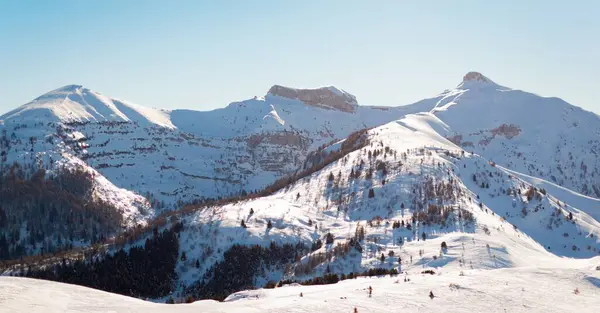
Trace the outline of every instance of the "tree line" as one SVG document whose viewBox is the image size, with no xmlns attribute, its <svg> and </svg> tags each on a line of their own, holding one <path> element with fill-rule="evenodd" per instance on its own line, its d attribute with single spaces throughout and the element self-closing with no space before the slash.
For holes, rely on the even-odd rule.
<svg viewBox="0 0 600 313">
<path fill-rule="evenodd" d="M 48 267 L 28 270 L 21 274 L 27 277 L 42 279 L 84 286 L 128 296 L 144 298 L 157 298 L 166 296 L 172 291 L 174 282 L 178 278 L 175 270 L 179 254 L 179 240 L 177 234 L 183 227 L 179 223 L 161 232 L 155 229 L 152 236 L 147 238 L 143 246 L 135 246 L 128 249 L 122 248 L 112 254 L 94 257 L 90 260 L 71 260 L 63 259 L 61 263 Z"/>
<path fill-rule="evenodd" d="M 58 169 L 49 176 L 44 169 L 28 170 L 15 163 L 6 171 L 0 172 L 0 260 L 18 259 L 29 255 L 50 254 L 63 250 L 72 249 L 74 242 L 83 242 L 89 244 L 100 242 L 113 235 L 120 229 L 123 221 L 122 215 L 115 206 L 92 196 L 93 184 L 92 174 L 81 167 Z"/>
</svg>

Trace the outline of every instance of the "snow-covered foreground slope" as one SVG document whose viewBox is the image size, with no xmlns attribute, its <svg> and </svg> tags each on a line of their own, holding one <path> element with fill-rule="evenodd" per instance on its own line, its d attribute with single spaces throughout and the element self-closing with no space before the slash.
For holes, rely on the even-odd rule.
<svg viewBox="0 0 600 313">
<path fill-rule="evenodd" d="M 360 278 L 323 286 L 286 286 L 275 289 L 262 289 L 237 293 L 222 303 L 209 300 L 177 305 L 157 304 L 77 286 L 22 278 L 0 277 L 0 312 L 22 313 L 85 312 L 163 312 L 167 313 L 202 312 L 311 312 L 324 311 L 334 313 L 352 313 L 355 308 L 360 312 L 485 312 L 595 312 L 600 305 L 600 272 L 588 267 L 573 269 L 534 268 L 464 271 L 462 276 L 458 272 L 442 271 L 433 276 L 410 271 L 406 276 L 411 280 L 404 283 L 404 275 L 393 277 Z M 372 297 L 368 297 L 367 286 L 373 287 Z M 434 295 L 433 300 L 428 297 L 430 290 Z"/>
</svg>

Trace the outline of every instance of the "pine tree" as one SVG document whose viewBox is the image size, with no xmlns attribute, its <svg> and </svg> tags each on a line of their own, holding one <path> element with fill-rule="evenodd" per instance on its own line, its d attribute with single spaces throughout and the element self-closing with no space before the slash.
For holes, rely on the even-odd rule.
<svg viewBox="0 0 600 313">
<path fill-rule="evenodd" d="M 365 235 L 365 231 L 363 226 L 357 226 L 356 233 L 355 232 L 355 237 L 356 237 L 358 241 L 360 241 L 364 240 Z"/>
<path fill-rule="evenodd" d="M 334 240 L 334 236 L 330 233 L 329 232 L 326 236 L 326 244 L 333 244 Z"/>
<path fill-rule="evenodd" d="M 385 262 L 385 255 L 382 253 L 380 259 L 382 264 L 383 263 Z"/>
<path fill-rule="evenodd" d="M 267 229 L 271 229 L 272 228 L 272 224 L 270 220 L 268 220 L 267 225 Z"/>
<path fill-rule="evenodd" d="M 370 187 L 368 194 L 368 198 L 373 198 L 375 197 L 374 190 L 371 188 Z"/>
<path fill-rule="evenodd" d="M 322 247 L 322 243 L 321 239 L 319 239 L 315 242 L 313 242 L 312 246 L 311 251 L 314 251 L 320 249 Z"/>
</svg>

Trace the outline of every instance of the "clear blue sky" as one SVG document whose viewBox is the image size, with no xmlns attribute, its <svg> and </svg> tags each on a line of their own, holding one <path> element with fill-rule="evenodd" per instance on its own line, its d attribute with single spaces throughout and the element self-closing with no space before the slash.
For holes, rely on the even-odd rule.
<svg viewBox="0 0 600 313">
<path fill-rule="evenodd" d="M 438 93 L 459 83 L 463 75 L 470 70 L 477 70 L 500 84 L 537 93 L 544 96 L 557 96 L 586 109 L 600 113 L 600 103 L 596 95 L 600 86 L 600 1 L 517 0 L 513 1 L 354 1 L 350 0 L 328 1 L 255 0 L 191 1 L 112 0 L 94 1 L 0 0 L 0 113 L 29 101 L 45 92 L 67 84 L 80 84 L 104 94 L 152 107 L 210 109 L 224 106 L 230 102 L 265 94 L 271 85 L 276 84 L 298 87 L 337 86 L 355 94 L 361 104 L 398 105 L 407 104 Z"/>
</svg>

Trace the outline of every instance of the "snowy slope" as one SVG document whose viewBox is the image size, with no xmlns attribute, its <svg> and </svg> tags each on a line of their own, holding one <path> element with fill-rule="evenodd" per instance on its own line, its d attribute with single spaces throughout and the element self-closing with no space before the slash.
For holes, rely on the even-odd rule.
<svg viewBox="0 0 600 313">
<path fill-rule="evenodd" d="M 68 140 L 77 157 L 85 161 L 118 187 L 127 189 L 149 198 L 154 206 L 172 208 L 193 199 L 232 195 L 261 188 L 278 178 L 292 173 L 301 167 L 307 155 L 316 148 L 333 140 L 344 138 L 358 129 L 378 126 L 411 113 L 432 112 L 445 123 L 436 131 L 463 147 L 512 170 L 547 180 L 585 195 L 598 198 L 600 194 L 600 141 L 600 120 L 596 114 L 584 111 L 556 98 L 546 98 L 501 86 L 479 73 L 472 72 L 467 74 L 460 84 L 436 97 L 403 107 L 375 107 L 358 105 L 355 96 L 335 87 L 312 89 L 297 89 L 279 86 L 272 87 L 266 96 L 233 103 L 224 108 L 206 112 L 187 110 L 166 111 L 146 108 L 104 96 L 81 86 L 71 85 L 50 92 L 19 108 L 0 117 L 0 126 L 13 149 L 3 148 L 5 165 L 23 159 L 35 159 L 39 153 L 52 154 L 52 148 L 41 143 L 56 136 L 59 128 L 68 136 L 77 136 Z M 33 153 L 25 141 L 34 136 Z"/>
<path fill-rule="evenodd" d="M 402 277 L 362 278 L 344 281 L 334 285 L 299 287 L 285 287 L 269 290 L 264 289 L 237 293 L 222 303 L 208 300 L 187 304 L 156 304 L 136 299 L 72 285 L 20 278 L 0 277 L 1 303 L 0 312 L 24 313 L 83 312 L 208 312 L 310 312 L 325 311 L 335 313 L 351 313 L 356 307 L 359 313 L 372 312 L 493 312 L 594 312 L 600 304 L 600 273 L 588 267 L 569 269 L 507 269 L 487 271 L 469 270 L 462 276 L 455 272 L 447 272 L 433 276 L 410 273 L 410 282 L 404 282 Z M 373 287 L 373 296 L 368 298 L 366 289 L 369 285 Z M 427 297 L 431 290 L 435 296 L 434 300 Z"/>
<path fill-rule="evenodd" d="M 184 219 L 187 226 L 180 238 L 181 250 L 186 252 L 188 260 L 179 264 L 178 275 L 185 286 L 193 285 L 235 243 L 268 245 L 272 242 L 281 243 L 303 242 L 308 245 L 332 233 L 335 245 L 322 247 L 291 266 L 296 268 L 316 254 L 333 250 L 336 244 L 348 242 L 354 235 L 359 224 L 367 228 L 362 252 L 352 250 L 346 255 L 323 262 L 312 269 L 310 274 L 286 273 L 281 269 L 269 271 L 256 279 L 256 287 L 262 287 L 268 280 L 293 279 L 303 280 L 324 274 L 327 269 L 335 273 L 360 272 L 370 268 L 396 268 L 410 273 L 428 268 L 457 272 L 468 269 L 491 270 L 501 268 L 568 268 L 598 264 L 600 251 L 600 223 L 597 219 L 600 204 L 562 188 L 558 190 L 548 188 L 543 192 L 539 188 L 529 199 L 526 195 L 533 185 L 520 176 L 501 167 L 492 166 L 488 160 L 478 155 L 466 152 L 439 134 L 438 130 L 448 127 L 432 113 L 421 113 L 369 130 L 370 144 L 271 196 L 222 206 L 202 208 Z M 393 221 L 411 222 L 412 217 L 427 211 L 427 205 L 441 205 L 452 210 L 442 223 L 414 223 L 412 228 L 393 229 Z M 368 169 L 380 163 L 386 162 L 387 174 L 376 170 L 370 179 L 365 176 Z M 349 173 L 360 170 L 363 163 L 361 178 L 350 179 Z M 428 197 L 426 186 L 431 183 L 436 192 Z M 182 288 L 173 295 L 184 298 L 186 293 Z M 375 157 L 368 157 L 370 151 L 385 151 Z M 440 251 L 441 242 L 447 242 L 448 251 Z M 194 266 L 195 260 L 202 260 L 199 269 Z M 265 227 L 270 220 L 274 226 L 271 230 Z M 247 228 L 239 227 L 243 219 Z M 382 252 L 385 256 L 385 263 L 380 260 Z M 422 233 L 426 234 L 427 240 L 421 240 Z M 370 188 L 375 197 L 368 197 Z M 329 180 L 330 172 L 336 178 Z M 465 218 L 470 212 L 472 220 Z M 387 256 L 393 250 L 394 257 Z"/>
<path fill-rule="evenodd" d="M 400 117 L 407 113 L 419 112 L 422 108 L 378 108 L 357 106 L 353 101 L 356 112 L 347 112 L 272 94 L 259 98 L 233 103 L 225 108 L 207 112 L 184 110 L 165 111 L 146 108 L 102 95 L 81 86 L 71 85 L 52 91 L 0 117 L 0 127 L 3 133 L 2 159 L 0 166 L 5 167 L 15 162 L 36 163 L 51 169 L 53 162 L 61 158 L 65 151 L 88 164 L 115 185 L 146 197 L 156 209 L 174 209 L 180 204 L 196 199 L 235 195 L 244 191 L 257 190 L 279 178 L 294 172 L 301 167 L 307 154 L 316 148 L 334 139 L 340 139 L 359 129 L 376 126 Z M 303 96 L 313 96 L 312 92 L 329 91 L 329 101 L 335 101 L 339 97 L 356 101 L 353 95 L 332 88 L 305 90 Z"/>
<path fill-rule="evenodd" d="M 545 179 L 589 196 L 600 198 L 600 118 L 597 114 L 583 110 L 557 98 L 547 98 L 522 91 L 500 86 L 479 73 L 469 72 L 457 87 L 446 91 L 437 97 L 424 101 L 434 106 L 431 111 L 450 127 L 441 133 L 466 149 L 480 154 L 497 163 L 522 173 Z"/>
<path fill-rule="evenodd" d="M 546 194 L 538 193 L 528 199 L 526 192 L 532 185 L 520 174 L 492 164 L 480 156 L 466 152 L 436 132 L 447 126 L 433 114 L 423 113 L 409 116 L 368 131 L 370 144 L 271 196 L 222 206 L 203 208 L 183 218 L 187 226 L 180 236 L 181 251 L 186 251 L 187 260 L 179 263 L 178 272 L 182 285 L 192 285 L 234 243 L 268 245 L 272 242 L 311 242 L 331 232 L 337 245 L 353 237 L 358 223 L 366 227 L 362 253 L 354 250 L 347 255 L 337 256 L 319 265 L 309 275 L 297 275 L 274 268 L 256 279 L 258 289 L 268 281 L 285 278 L 302 279 L 323 274 L 327 268 L 336 273 L 348 273 L 370 268 L 396 268 L 404 273 L 395 278 L 385 277 L 361 278 L 323 286 L 286 286 L 272 290 L 259 289 L 232 294 L 225 302 L 204 301 L 170 306 L 151 303 L 74 286 L 4 277 L 0 278 L 0 286 L 10 291 L 5 295 L 6 308 L 18 312 L 30 309 L 29 304 L 37 304 L 41 311 L 88 310 L 142 312 L 194 311 L 213 312 L 311 312 L 324 308 L 334 312 L 351 312 L 355 306 L 360 312 L 393 312 L 405 310 L 462 312 L 466 310 L 556 312 L 572 311 L 593 312 L 600 298 L 600 272 L 594 269 L 600 264 L 600 223 L 590 214 L 600 207 L 561 187 L 562 193 L 545 186 Z M 443 187 L 424 203 L 454 207 L 445 224 L 414 223 L 412 231 L 404 227 L 395 230 L 389 222 L 402 220 L 409 223 L 429 191 L 426 187 L 428 178 Z M 387 175 L 375 170 L 371 179 L 365 177 L 367 168 L 382 161 L 387 162 Z M 359 168 L 363 160 L 363 175 L 349 180 L 348 173 Z M 198 269 L 192 264 L 206 253 L 208 246 L 211 250 Z M 179 302 L 186 296 L 180 288 L 172 294 Z M 325 245 L 310 255 L 332 250 L 335 245 Z M 341 179 L 330 181 L 328 173 L 342 173 Z M 373 297 L 369 298 L 366 289 L 369 285 L 374 288 Z M 435 275 L 420 274 L 425 269 L 435 270 Z M 384 151 L 369 159 L 368 154 L 376 150 Z M 375 197 L 369 198 L 366 191 L 373 188 Z M 448 250 L 439 249 L 442 242 L 447 242 Z M 466 219 L 466 212 L 473 214 L 473 222 Z M 268 220 L 275 226 L 270 230 L 265 227 Z M 574 220 L 567 219 L 567 211 L 574 214 Z M 427 298 L 429 291 L 433 291 L 436 298 Z M 420 239 L 422 231 L 427 234 L 427 240 Z M 450 195 L 446 195 L 447 186 L 452 186 Z M 248 228 L 239 227 L 242 219 Z M 384 262 L 379 261 L 382 253 L 386 256 Z M 394 251 L 394 257 L 388 257 L 389 251 Z"/>
<path fill-rule="evenodd" d="M 308 155 L 320 147 L 329 152 L 339 151 L 349 133 L 368 127 L 368 145 L 289 185 L 270 196 L 217 206 L 201 207 L 179 214 L 186 227 L 180 234 L 180 250 L 188 256 L 177 265 L 178 280 L 172 297 L 180 301 L 190 294 L 189 287 L 199 282 L 233 244 L 305 243 L 308 247 L 331 234 L 335 242 L 300 257 L 295 263 L 258 272 L 253 283 L 256 288 L 280 279 L 304 280 L 330 272 L 339 273 L 359 272 L 374 268 L 394 268 L 414 274 L 428 268 L 455 276 L 464 270 L 500 283 L 515 282 L 496 273 L 512 273 L 555 283 L 552 276 L 539 269 L 546 268 L 576 285 L 590 280 L 580 275 L 600 261 L 600 202 L 596 190 L 600 176 L 598 116 L 554 98 L 545 98 L 501 86 L 475 72 L 466 74 L 462 83 L 438 96 L 406 107 L 390 108 L 359 106 L 352 95 L 336 88 L 296 89 L 280 86 L 263 97 L 232 103 L 224 108 L 206 112 L 187 110 L 162 111 L 142 108 L 78 87 L 68 86 L 52 92 L 2 117 L 2 168 L 17 161 L 52 170 L 59 166 L 83 165 L 96 174 L 97 196 L 118 204 L 133 223 L 163 209 L 177 209 L 191 200 L 232 195 L 261 188 L 277 179 L 301 169 Z M 350 242 L 359 227 L 366 228 L 361 251 L 354 249 L 333 256 L 336 245 Z M 476 287 L 467 290 L 476 294 L 495 291 L 461 277 Z M 359 288 L 346 281 L 339 286 L 319 287 L 337 293 L 343 288 Z M 413 291 L 421 292 L 431 285 L 416 282 Z M 474 306 L 488 302 L 487 297 L 475 298 Z M 450 283 L 441 276 L 434 282 L 445 286 Z M 281 291 L 273 291 L 273 297 L 290 297 Z M 248 291 L 229 300 L 256 294 Z M 382 301 L 379 309 L 394 311 Z M 303 269 L 315 259 L 320 259 L 307 270 Z M 443 241 L 449 249 L 439 249 Z M 402 221 L 402 227 L 392 227 Z"/>
<path fill-rule="evenodd" d="M 154 124 L 173 128 L 166 113 L 161 111 L 147 108 L 116 99 L 112 99 L 79 85 L 68 85 L 49 92 L 20 107 L 1 116 L 0 120 L 7 124 L 39 122 L 80 122 L 93 121 L 97 122 L 104 121 L 130 121 L 145 124 Z"/>
</svg>

